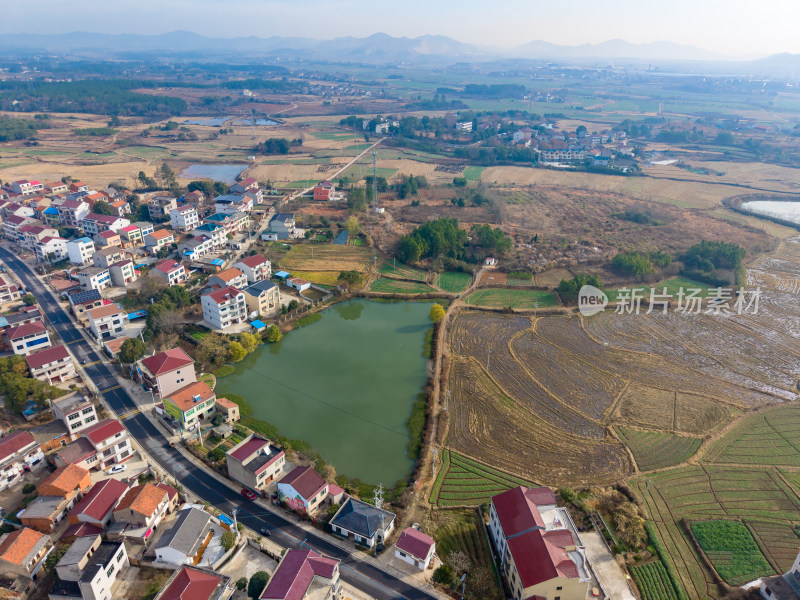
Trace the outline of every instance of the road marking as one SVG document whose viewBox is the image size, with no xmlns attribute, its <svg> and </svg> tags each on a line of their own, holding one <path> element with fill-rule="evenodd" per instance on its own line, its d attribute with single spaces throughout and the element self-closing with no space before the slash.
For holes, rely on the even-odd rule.
<svg viewBox="0 0 800 600">
<path fill-rule="evenodd" d="M 68 342 L 67 341 L 67 345 L 71 345 L 82 341 L 84 340 L 81 338 L 79 338 L 72 341 Z"/>
<path fill-rule="evenodd" d="M 115 390 L 121 387 L 121 385 L 117 384 L 119 385 L 112 386 L 110 387 L 99 391 L 99 393 L 104 394 L 111 391 Z"/>
<path fill-rule="evenodd" d="M 117 417 L 121 420 L 125 420 L 130 418 L 140 413 L 140 409 L 137 408 L 126 413 L 120 415 Z"/>
<path fill-rule="evenodd" d="M 101 362 L 102 361 L 98 360 L 96 361 L 95 361 L 87 363 L 83 363 L 82 366 L 85 367 L 95 365 Z"/>
</svg>

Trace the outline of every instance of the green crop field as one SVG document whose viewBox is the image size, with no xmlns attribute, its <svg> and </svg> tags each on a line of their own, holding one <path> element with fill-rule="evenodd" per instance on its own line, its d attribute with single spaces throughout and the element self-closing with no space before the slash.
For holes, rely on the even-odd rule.
<svg viewBox="0 0 800 600">
<path fill-rule="evenodd" d="M 458 272 L 446 272 L 439 275 L 438 284 L 441 289 L 448 292 L 452 292 L 456 293 L 461 292 L 468 288 L 471 282 L 472 278 L 469 274 Z"/>
<path fill-rule="evenodd" d="M 408 266 L 396 261 L 388 261 L 380 267 L 380 274 L 387 277 L 395 277 L 403 279 L 407 279 L 421 281 L 425 282 L 427 274 L 425 271 Z"/>
<path fill-rule="evenodd" d="M 285 187 L 289 188 L 298 189 L 302 189 L 315 186 L 320 180 L 297 180 L 288 183 Z"/>
<path fill-rule="evenodd" d="M 431 495 L 430 502 L 440 507 L 459 506 L 474 506 L 489 501 L 491 497 L 519 485 L 530 486 L 536 485 L 526 480 L 502 472 L 450 451 L 442 449 L 441 458 L 441 465 Z"/>
<path fill-rule="evenodd" d="M 657 469 L 680 464 L 686 461 L 697 451 L 701 442 L 700 438 L 656 432 L 644 431 L 619 427 L 617 431 L 622 441 L 629 447 L 640 470 L 644 471 Z"/>
<path fill-rule="evenodd" d="M 739 521 L 723 520 L 711 520 L 691 522 L 692 533 L 719 575 L 729 584 L 738 586 L 763 576 L 776 574 L 766 560 L 746 526 Z"/>
<path fill-rule="evenodd" d="M 679 596 L 674 587 L 667 573 L 663 564 L 660 560 L 637 566 L 632 566 L 630 570 L 634 580 L 641 594 L 643 600 L 679 600 Z"/>
<path fill-rule="evenodd" d="M 402 280 L 380 277 L 371 284 L 370 291 L 377 292 L 403 294 L 416 294 L 429 293 L 436 290 L 424 283 L 411 282 Z"/>
<path fill-rule="evenodd" d="M 464 169 L 463 176 L 469 181 L 473 181 L 477 182 L 481 181 L 483 171 L 487 168 L 486 167 L 478 166 L 469 166 Z"/>
<path fill-rule="evenodd" d="M 546 308 L 556 306 L 557 302 L 555 295 L 550 292 L 536 290 L 484 288 L 471 293 L 466 299 L 467 305 L 495 308 L 503 308 L 508 307 L 520 309 Z"/>
<path fill-rule="evenodd" d="M 728 433 L 712 445 L 706 456 L 707 462 L 724 463 L 796 467 L 800 466 L 800 446 L 797 441 L 800 437 L 800 406 L 787 406 L 772 409 L 744 419 Z"/>
</svg>

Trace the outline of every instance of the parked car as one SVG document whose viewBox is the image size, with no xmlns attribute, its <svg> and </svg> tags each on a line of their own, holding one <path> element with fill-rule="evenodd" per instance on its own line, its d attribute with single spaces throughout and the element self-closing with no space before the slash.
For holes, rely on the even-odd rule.
<svg viewBox="0 0 800 600">
<path fill-rule="evenodd" d="M 257 494 L 251 490 L 246 488 L 245 488 L 241 490 L 241 495 L 245 498 L 251 501 L 252 501 L 256 500 L 257 496 Z"/>
<path fill-rule="evenodd" d="M 271 537 L 271 533 L 268 527 L 263 527 L 260 529 L 260 533 L 265 536 L 267 537 Z"/>
<path fill-rule="evenodd" d="M 104 471 L 108 474 L 115 474 L 120 473 L 126 470 L 127 466 L 123 464 L 117 464 L 109 468 Z"/>
</svg>

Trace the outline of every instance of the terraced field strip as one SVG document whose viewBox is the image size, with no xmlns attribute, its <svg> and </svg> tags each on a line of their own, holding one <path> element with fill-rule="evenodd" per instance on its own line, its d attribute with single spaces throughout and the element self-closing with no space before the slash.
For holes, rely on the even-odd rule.
<svg viewBox="0 0 800 600">
<path fill-rule="evenodd" d="M 761 577 L 776 574 L 767 561 L 747 528 L 742 522 L 733 520 L 710 520 L 691 522 L 691 529 L 696 539 L 717 572 L 729 585 L 738 586 Z"/>
<path fill-rule="evenodd" d="M 483 288 L 468 295 L 465 301 L 469 305 L 491 308 L 500 308 L 529 309 L 553 307 L 559 305 L 556 296 L 551 292 L 536 290 L 511 289 Z"/>
<path fill-rule="evenodd" d="M 403 294 L 419 294 L 435 292 L 436 290 L 427 284 L 383 277 L 380 277 L 371 284 L 370 291 L 377 292 Z"/>
<path fill-rule="evenodd" d="M 658 469 L 683 463 L 695 454 L 701 443 L 701 438 L 632 429 L 621 427 L 615 428 L 621 439 L 631 451 L 640 470 L 645 471 Z"/>
<path fill-rule="evenodd" d="M 466 273 L 456 272 L 446 272 L 439 275 L 438 280 L 438 286 L 444 291 L 458 293 L 463 291 L 468 288 L 472 280 L 472 276 Z"/>
<path fill-rule="evenodd" d="M 292 270 L 292 276 L 301 278 L 316 284 L 320 284 L 334 287 L 338 285 L 338 277 L 340 273 L 339 271 L 310 271 Z"/>
<path fill-rule="evenodd" d="M 660 560 L 643 565 L 632 566 L 630 570 L 634 580 L 642 596 L 642 600 L 679 600 L 679 597 L 675 590 L 662 562 Z"/>
<path fill-rule="evenodd" d="M 309 244 L 299 244 L 293 246 L 287 254 L 280 259 L 280 267 L 290 272 L 294 270 L 303 271 L 333 271 L 338 273 L 345 270 L 355 270 L 365 273 L 372 264 L 373 251 L 368 248 L 345 245 Z"/>
<path fill-rule="evenodd" d="M 744 464 L 793 467 L 800 467 L 800 406 L 785 406 L 768 410 L 744 419 L 732 430 L 713 444 L 706 455 L 705 460 L 716 463 Z"/>
<path fill-rule="evenodd" d="M 379 271 L 382 276 L 387 277 L 394 277 L 404 279 L 415 280 L 423 282 L 426 281 L 427 276 L 427 272 L 395 261 L 387 261 L 381 266 Z"/>
</svg>

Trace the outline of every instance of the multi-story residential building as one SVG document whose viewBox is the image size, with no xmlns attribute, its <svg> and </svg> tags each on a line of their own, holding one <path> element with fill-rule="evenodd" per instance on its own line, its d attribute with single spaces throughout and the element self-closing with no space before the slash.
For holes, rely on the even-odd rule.
<svg viewBox="0 0 800 600">
<path fill-rule="evenodd" d="M 335 191 L 335 185 L 329 180 L 320 181 L 314 188 L 313 193 L 313 199 L 316 201 L 329 201 Z"/>
<path fill-rule="evenodd" d="M 10 533 L 3 534 L 0 538 L 0 572 L 9 575 L 16 575 L 32 579 L 36 578 L 42 568 L 47 557 L 53 548 L 52 538 L 48 535 L 24 527 Z"/>
<path fill-rule="evenodd" d="M 9 203 L 4 203 L 0 209 L 0 214 L 5 219 L 6 219 L 12 216 L 21 217 L 34 217 L 35 212 L 33 208 L 27 204 L 22 204 L 15 202 L 7 202 Z"/>
<path fill-rule="evenodd" d="M 137 375 L 146 389 L 151 390 L 157 398 L 166 396 L 197 381 L 193 360 L 182 348 L 175 348 L 141 359 L 138 363 Z"/>
<path fill-rule="evenodd" d="M 129 433 L 117 419 L 108 418 L 83 431 L 83 436 L 91 442 L 97 453 L 100 464 L 99 468 L 104 469 L 113 465 L 128 460 L 133 454 Z"/>
<path fill-rule="evenodd" d="M 221 248 L 226 244 L 227 238 L 227 232 L 223 226 L 212 222 L 205 222 L 204 224 L 197 227 L 193 232 L 194 238 L 206 237 L 211 239 L 214 248 Z"/>
<path fill-rule="evenodd" d="M 58 231 L 53 228 L 39 224 L 37 225 L 26 225 L 20 228 L 19 233 L 21 237 L 20 243 L 23 247 L 31 249 L 35 248 L 42 238 L 49 237 L 58 237 Z"/>
<path fill-rule="evenodd" d="M 244 231 L 253 223 L 248 213 L 237 211 L 232 213 L 215 213 L 204 218 L 204 224 L 217 224 L 223 227 L 226 233 L 232 235 L 238 232 Z"/>
<path fill-rule="evenodd" d="M 96 526 L 103 530 L 111 523 L 113 516 L 113 511 L 129 489 L 126 484 L 116 479 L 110 478 L 98 482 L 92 486 L 88 493 L 76 504 L 68 517 L 68 521 L 75 526 L 84 523 Z"/>
<path fill-rule="evenodd" d="M 69 184 L 68 188 L 70 192 L 74 193 L 81 192 L 88 192 L 88 185 L 81 181 L 76 181 Z"/>
<path fill-rule="evenodd" d="M 117 304 L 108 304 L 88 311 L 89 325 L 93 335 L 99 340 L 114 338 L 118 337 L 124 333 L 125 323 L 128 314 Z"/>
<path fill-rule="evenodd" d="M 244 293 L 233 287 L 226 287 L 201 296 L 201 303 L 204 320 L 214 329 L 223 329 L 232 325 L 245 322 L 248 313 Z"/>
<path fill-rule="evenodd" d="M 40 225 L 42 223 L 31 217 L 24 217 L 12 215 L 11 216 L 4 218 L 2 225 L 3 229 L 3 234 L 5 238 L 15 244 L 21 244 L 22 240 L 22 234 L 21 229 L 26 226 L 33 225 Z"/>
<path fill-rule="evenodd" d="M 325 557 L 312 550 L 304 549 L 291 549 L 282 557 L 276 570 L 263 591 L 257 597 L 262 600 L 342 600 L 342 589 L 340 581 L 339 561 Z"/>
<path fill-rule="evenodd" d="M 53 194 L 59 194 L 68 192 L 68 185 L 60 181 L 54 181 L 49 183 L 45 184 L 45 191 L 52 195 Z"/>
<path fill-rule="evenodd" d="M 148 234 L 143 237 L 145 246 L 150 253 L 154 255 L 158 253 L 163 247 L 167 247 L 176 241 L 172 232 L 166 229 L 161 229 Z"/>
<path fill-rule="evenodd" d="M 76 229 L 80 228 L 82 220 L 90 213 L 90 208 L 88 204 L 82 200 L 78 199 L 72 200 L 67 199 L 58 206 L 58 215 L 60 223 L 66 227 L 70 227 Z"/>
<path fill-rule="evenodd" d="M 221 287 L 231 286 L 239 289 L 245 287 L 247 284 L 247 278 L 243 272 L 235 267 L 233 267 L 214 274 L 209 277 L 208 282 L 209 285 L 217 285 Z"/>
<path fill-rule="evenodd" d="M 295 236 L 296 228 L 296 224 L 295 215 L 290 213 L 278 213 L 272 217 L 269 223 L 269 230 L 277 235 L 277 239 L 288 239 Z"/>
<path fill-rule="evenodd" d="M 77 538 L 55 566 L 59 580 L 49 593 L 50 600 L 112 600 L 112 587 L 121 571 L 130 565 L 124 542 L 104 542 L 100 535 Z"/>
<path fill-rule="evenodd" d="M 72 264 L 83 266 L 91 264 L 93 256 L 96 251 L 94 241 L 88 237 L 83 237 L 78 239 L 67 241 L 66 246 L 69 259 Z"/>
<path fill-rule="evenodd" d="M 248 311 L 251 312 L 256 312 L 262 316 L 266 316 L 280 309 L 280 295 L 278 286 L 270 281 L 262 280 L 247 287 L 243 290 Z"/>
<path fill-rule="evenodd" d="M 51 401 L 53 412 L 55 417 L 62 420 L 72 436 L 77 434 L 97 423 L 97 416 L 94 404 L 88 398 L 78 395 L 71 395 Z"/>
<path fill-rule="evenodd" d="M 15 312 L 6 314 L 4 318 L 5 318 L 7 324 L 6 327 L 13 327 L 36 322 L 44 322 L 42 316 L 41 312 L 36 306 L 26 306 Z"/>
<path fill-rule="evenodd" d="M 183 265 L 171 259 L 165 259 L 155 264 L 153 268 L 149 272 L 151 275 L 162 278 L 170 286 L 183 284 L 187 280 L 188 275 Z"/>
<path fill-rule="evenodd" d="M 243 485 L 255 491 L 263 493 L 266 489 L 275 479 L 279 479 L 285 466 L 285 452 L 270 442 L 270 441 L 255 434 L 251 434 L 227 452 L 226 463 L 229 476 Z"/>
<path fill-rule="evenodd" d="M 121 247 L 122 245 L 121 233 L 109 230 L 98 233 L 93 238 L 97 246 L 102 248 Z"/>
<path fill-rule="evenodd" d="M 113 214 L 120 217 L 124 217 L 132 212 L 130 204 L 124 200 L 116 200 L 110 202 L 110 207 Z"/>
<path fill-rule="evenodd" d="M 139 226 L 134 224 L 122 228 L 118 232 L 122 240 L 126 242 L 132 247 L 136 247 L 143 244 L 143 237 L 142 232 Z"/>
<path fill-rule="evenodd" d="M 184 204 L 170 210 L 170 218 L 171 226 L 175 229 L 185 231 L 191 231 L 199 225 L 199 217 L 196 208 L 193 206 L 188 204 Z"/>
<path fill-rule="evenodd" d="M 28 506 L 21 515 L 21 521 L 24 525 L 45 533 L 49 533 L 60 522 L 65 518 L 67 512 L 90 490 L 92 483 L 88 470 L 70 464 L 58 468 L 45 479 L 37 488 L 38 496 L 35 501 Z"/>
<path fill-rule="evenodd" d="M 12 182 L 11 186 L 13 191 L 18 194 L 29 195 L 37 193 L 43 190 L 44 186 L 43 184 L 36 180 L 20 180 Z"/>
<path fill-rule="evenodd" d="M 71 306 L 73 313 L 80 322 L 84 323 L 88 322 L 88 311 L 103 304 L 103 299 L 100 291 L 96 289 L 85 291 L 78 291 L 68 294 L 67 298 Z"/>
<path fill-rule="evenodd" d="M 175 197 L 159 195 L 154 195 L 148 202 L 148 209 L 150 220 L 158 222 L 169 218 L 171 210 L 177 207 L 177 200 Z"/>
<path fill-rule="evenodd" d="M 147 484 L 131 487 L 114 510 L 114 521 L 122 523 L 126 523 L 143 531 L 140 537 L 146 539 L 150 537 L 149 533 L 158 526 L 169 507 L 169 497 L 168 492 L 152 484 Z"/>
<path fill-rule="evenodd" d="M 235 262 L 233 266 L 237 268 L 244 273 L 249 283 L 253 283 L 267 279 L 269 279 L 272 273 L 271 262 L 261 255 L 252 255 Z"/>
<path fill-rule="evenodd" d="M 278 482 L 277 486 L 279 498 L 284 501 L 294 510 L 304 512 L 312 512 L 324 501 L 328 493 L 328 484 L 316 471 L 312 466 L 297 466 Z"/>
<path fill-rule="evenodd" d="M 229 187 L 229 192 L 233 194 L 243 194 L 249 191 L 259 190 L 259 184 L 257 180 L 253 178 L 249 177 L 235 183 Z"/>
<path fill-rule="evenodd" d="M 59 213 L 58 206 L 53 202 L 49 207 L 44 209 L 38 217 L 40 219 L 46 224 L 52 226 L 56 226 L 60 224 Z"/>
<path fill-rule="evenodd" d="M 183 566 L 172 574 L 154 600 L 228 600 L 234 592 L 230 577 L 215 572 L 204 570 L 190 566 Z"/>
<path fill-rule="evenodd" d="M 34 322 L 6 329 L 5 333 L 8 339 L 14 353 L 20 355 L 27 355 L 37 350 L 47 348 L 52 344 L 46 326 L 41 322 Z"/>
<path fill-rule="evenodd" d="M 43 452 L 31 433 L 27 431 L 19 431 L 0 438 L 0 492 L 22 480 L 21 475 L 34 468 L 41 467 L 45 465 Z"/>
<path fill-rule="evenodd" d="M 253 207 L 253 199 L 245 195 L 230 194 L 219 196 L 215 199 L 215 213 L 223 213 L 232 214 L 236 212 L 241 212 L 248 213 L 252 211 Z"/>
<path fill-rule="evenodd" d="M 125 260 L 126 254 L 119 246 L 109 246 L 111 247 L 101 248 L 95 252 L 92 257 L 93 265 L 99 268 L 109 268 L 112 264 Z"/>
<path fill-rule="evenodd" d="M 194 382 L 170 393 L 162 396 L 164 411 L 176 420 L 181 430 L 185 431 L 194 429 L 200 422 L 211 419 L 215 412 L 216 395 L 205 382 Z"/>
<path fill-rule="evenodd" d="M 111 231 L 118 232 L 123 228 L 131 224 L 128 219 L 112 215 L 102 215 L 94 213 L 89 213 L 81 220 L 81 226 L 84 232 L 89 235 L 96 235 L 104 231 Z"/>
<path fill-rule="evenodd" d="M 357 543 L 371 548 L 377 543 L 381 543 L 385 541 L 393 529 L 396 515 L 388 511 L 376 507 L 351 497 L 347 497 L 335 515 L 331 518 L 330 523 L 332 532 L 345 538 L 353 540 Z"/>
<path fill-rule="evenodd" d="M 32 377 L 51 384 L 55 384 L 63 382 L 76 377 L 75 365 L 65 345 L 60 345 L 36 351 L 26 356 L 26 360 Z"/>
<path fill-rule="evenodd" d="M 0 275 L 0 304 L 6 304 L 20 300 L 22 296 L 22 290 L 6 275 Z"/>
<path fill-rule="evenodd" d="M 137 278 L 137 273 L 131 260 L 123 260 L 112 264 L 109 268 L 112 284 L 115 286 L 124 287 L 135 281 Z"/>
<path fill-rule="evenodd" d="M 239 406 L 235 403 L 226 398 L 217 398 L 215 406 L 217 412 L 222 416 L 225 423 L 233 423 L 240 420 L 240 415 Z"/>
<path fill-rule="evenodd" d="M 96 290 L 101 291 L 111 286 L 110 272 L 107 268 L 87 267 L 74 274 L 84 291 L 85 290 Z"/>
<path fill-rule="evenodd" d="M 515 600 L 526 600 L 536 598 L 570 600 L 584 600 L 587 596 L 589 585 L 592 580 L 590 568 L 582 545 L 567 510 L 557 508 L 554 493 L 548 488 L 526 488 L 521 486 L 494 496 L 491 501 L 489 531 L 499 556 L 502 572 Z"/>
<path fill-rule="evenodd" d="M 38 260 L 44 262 L 58 262 L 68 257 L 67 240 L 57 236 L 53 237 L 44 237 L 34 247 Z"/>
<path fill-rule="evenodd" d="M 216 248 L 213 239 L 204 235 L 195 235 L 197 236 L 180 244 L 178 249 L 181 256 L 188 260 L 197 260 L 211 254 Z M 195 233 L 198 232 L 196 228 Z"/>
<path fill-rule="evenodd" d="M 173 524 L 162 534 L 154 548 L 157 560 L 162 563 L 177 566 L 187 564 L 194 565 L 198 563 L 202 557 L 206 546 L 214 533 L 212 526 L 217 521 L 208 513 L 198 508 L 189 507 L 181 510 Z"/>
</svg>

